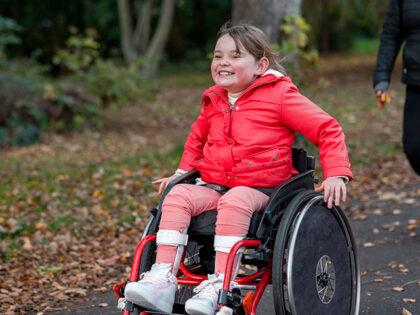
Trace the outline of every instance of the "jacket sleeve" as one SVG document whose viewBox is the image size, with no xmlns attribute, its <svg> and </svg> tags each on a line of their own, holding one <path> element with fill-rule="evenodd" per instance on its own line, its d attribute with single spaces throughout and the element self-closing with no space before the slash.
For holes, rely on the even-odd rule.
<svg viewBox="0 0 420 315">
<path fill-rule="evenodd" d="M 304 96 L 300 94 L 297 88 L 292 83 L 286 83 L 282 92 L 281 117 L 283 123 L 292 130 L 300 133 L 318 147 L 320 151 L 319 155 L 325 178 L 336 176 L 347 176 L 351 180 L 353 177 L 348 157 L 343 130 L 336 120 Z"/>
<path fill-rule="evenodd" d="M 375 87 L 378 83 L 383 81 L 390 82 L 391 75 L 395 60 L 397 56 L 404 38 L 404 33 L 401 18 L 401 0 L 391 0 L 388 6 L 385 17 L 382 32 L 380 38 L 380 46 L 378 52 L 376 65 L 373 76 L 373 86 Z"/>
<path fill-rule="evenodd" d="M 187 138 L 184 148 L 184 151 L 178 168 L 185 171 L 188 171 L 194 168 L 193 166 L 193 162 L 202 158 L 203 156 L 203 149 L 206 142 L 209 128 L 207 118 L 205 114 L 205 109 L 206 105 L 204 103 L 200 113 L 200 114 L 195 123 L 191 127 L 191 132 Z"/>
</svg>

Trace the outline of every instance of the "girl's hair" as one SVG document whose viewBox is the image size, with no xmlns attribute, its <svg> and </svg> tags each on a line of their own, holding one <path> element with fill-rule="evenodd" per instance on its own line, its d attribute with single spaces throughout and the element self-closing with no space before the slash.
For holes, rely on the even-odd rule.
<svg viewBox="0 0 420 315">
<path fill-rule="evenodd" d="M 282 63 L 283 59 L 281 61 L 278 55 L 271 46 L 268 39 L 263 31 L 253 25 L 245 24 L 231 25 L 231 23 L 227 21 L 219 30 L 217 34 L 216 41 L 224 35 L 229 35 L 234 39 L 237 51 L 239 52 L 239 43 L 258 60 L 265 56 L 269 61 L 269 67 L 279 71 L 284 74 L 286 74 L 285 70 L 281 63 Z"/>
</svg>

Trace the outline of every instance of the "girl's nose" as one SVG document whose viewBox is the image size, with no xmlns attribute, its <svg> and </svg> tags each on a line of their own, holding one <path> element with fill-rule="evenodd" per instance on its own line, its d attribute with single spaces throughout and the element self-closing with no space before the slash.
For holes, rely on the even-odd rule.
<svg viewBox="0 0 420 315">
<path fill-rule="evenodd" d="M 228 58 L 224 57 L 222 58 L 220 63 L 222 64 L 220 65 L 228 65 L 229 63 L 229 62 Z"/>
</svg>

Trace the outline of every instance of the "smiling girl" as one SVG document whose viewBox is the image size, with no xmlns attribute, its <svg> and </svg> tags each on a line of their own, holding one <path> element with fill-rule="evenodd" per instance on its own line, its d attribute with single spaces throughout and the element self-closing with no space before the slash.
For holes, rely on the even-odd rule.
<svg viewBox="0 0 420 315">
<path fill-rule="evenodd" d="M 292 147 L 297 131 L 320 148 L 320 158 L 326 179 L 316 191 L 324 192 L 324 199 L 331 208 L 333 201 L 337 205 L 346 199 L 346 184 L 352 176 L 342 129 L 334 119 L 301 94 L 287 76 L 263 32 L 254 26 L 244 24 L 235 26 L 223 26 L 218 33 L 211 69 L 214 85 L 203 93 L 201 113 L 191 128 L 178 169 L 173 176 L 157 180 L 152 183 L 160 184 L 159 193 L 176 177 L 192 169 L 198 170 L 201 176 L 196 185 L 184 184 L 176 185 L 167 195 L 162 206 L 162 216 L 157 237 L 157 258 L 150 271 L 143 274 L 140 281 L 128 283 L 125 289 L 127 299 L 144 307 L 168 313 L 172 310 L 177 284 L 176 274 L 183 248 L 187 240 L 186 232 L 191 218 L 209 210 L 218 210 L 214 244 L 216 255 L 215 273 L 194 290 L 198 293 L 186 302 L 185 309 L 188 314 L 214 314 L 217 310 L 218 291 L 222 288 L 225 265 L 229 251 L 235 243 L 246 236 L 252 214 L 264 209 L 274 188 L 297 173 L 292 164 Z M 229 309 L 225 307 L 218 314 L 229 314 Z"/>
</svg>

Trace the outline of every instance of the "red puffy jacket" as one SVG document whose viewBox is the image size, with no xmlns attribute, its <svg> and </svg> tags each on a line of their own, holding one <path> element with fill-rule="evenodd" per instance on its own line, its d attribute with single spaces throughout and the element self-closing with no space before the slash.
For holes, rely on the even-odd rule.
<svg viewBox="0 0 420 315">
<path fill-rule="evenodd" d="M 343 132 L 337 121 L 305 97 L 301 95 L 290 79 L 274 71 L 255 80 L 239 97 L 231 111 L 226 90 L 214 85 L 203 93 L 201 112 L 197 120 L 191 127 L 192 131 L 187 139 L 179 168 L 186 171 L 194 168 L 200 171 L 203 181 L 231 187 L 239 186 L 258 187 L 275 187 L 298 172 L 292 167 L 291 150 L 297 132 L 302 134 L 320 149 L 320 158 L 326 178 L 333 176 L 347 176 L 352 180 L 352 175 Z"/>
</svg>

